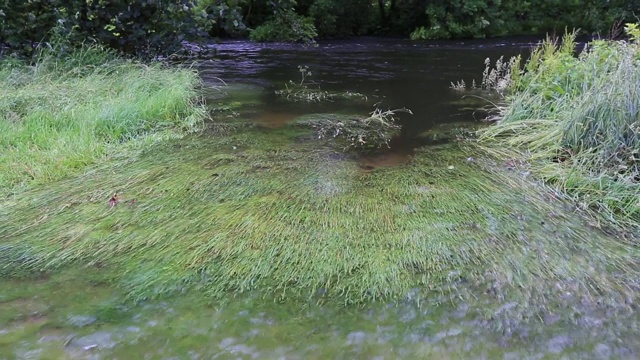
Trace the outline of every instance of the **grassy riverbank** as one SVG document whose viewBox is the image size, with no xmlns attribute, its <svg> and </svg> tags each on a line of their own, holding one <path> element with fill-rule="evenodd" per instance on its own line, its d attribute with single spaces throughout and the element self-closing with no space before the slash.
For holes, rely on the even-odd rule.
<svg viewBox="0 0 640 360">
<path fill-rule="evenodd" d="M 638 228 L 640 224 L 640 98 L 640 48 L 637 28 L 631 25 L 632 42 L 593 41 L 578 57 L 574 56 L 575 45 L 572 35 L 566 35 L 561 46 L 549 40 L 537 48 L 521 74 L 509 85 L 506 105 L 499 109 L 497 124 L 484 131 L 482 138 L 488 142 L 490 150 L 501 157 L 528 168 L 538 177 L 571 196 L 581 209 L 594 211 L 620 226 Z"/>
<path fill-rule="evenodd" d="M 204 108 L 196 103 L 199 80 L 194 72 L 164 67 L 158 64 L 148 65 L 121 59 L 98 47 L 88 47 L 62 57 L 55 50 L 43 52 L 36 64 L 29 66 L 17 60 L 7 59 L 0 62 L 0 146 L 2 153 L 0 160 L 0 192 L 6 192 L 18 185 L 45 183 L 74 174 L 94 163 L 117 154 L 128 145 L 140 140 L 153 141 L 176 131 L 188 131 L 199 125 L 206 115 Z"/>
</svg>

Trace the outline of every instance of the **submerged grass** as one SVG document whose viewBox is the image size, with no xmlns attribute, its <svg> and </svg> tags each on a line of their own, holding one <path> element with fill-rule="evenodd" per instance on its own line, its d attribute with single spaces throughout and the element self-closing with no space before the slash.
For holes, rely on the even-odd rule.
<svg viewBox="0 0 640 360">
<path fill-rule="evenodd" d="M 640 144 L 638 133 L 640 121 L 640 45 L 636 42 L 594 41 L 576 58 L 573 53 L 575 46 L 573 34 L 567 34 L 561 45 L 549 40 L 538 47 L 525 65 L 525 70 L 511 86 L 511 92 L 504 107 L 500 108 L 497 125 L 484 130 L 481 139 L 487 141 L 490 149 L 502 157 L 526 160 L 534 174 L 572 196 L 582 208 L 596 211 L 618 225 L 637 229 L 640 225 Z"/>
<path fill-rule="evenodd" d="M 326 138 L 343 139 L 346 145 L 345 148 L 358 149 L 375 149 L 384 146 L 389 147 L 392 136 L 397 135 L 401 127 L 396 120 L 397 113 L 402 112 L 413 114 L 409 109 L 382 110 L 377 108 L 367 116 L 332 114 L 318 114 L 312 115 L 296 120 L 295 124 L 310 127 L 316 130 L 319 139 Z"/>
<path fill-rule="evenodd" d="M 511 175 L 486 172 L 454 144 L 420 150 L 410 165 L 363 172 L 354 161 L 314 142 L 300 142 L 300 129 L 286 128 L 268 131 L 245 129 L 223 137 L 186 139 L 151 148 L 133 162 L 116 161 L 75 178 L 18 194 L 0 215 L 0 237 L 10 260 L 1 266 L 5 275 L 54 270 L 69 266 L 96 267 L 117 273 L 118 282 L 135 300 L 195 290 L 217 299 L 258 288 L 266 296 L 280 298 L 326 298 L 350 303 L 404 297 L 412 288 L 473 297 L 473 291 L 464 293 L 462 287 L 504 298 L 513 297 L 528 302 L 545 299 L 559 292 L 572 291 L 590 299 L 603 298 L 612 303 L 636 294 L 628 289 L 638 276 L 637 249 L 585 227 L 577 218 L 564 215 L 562 202 L 549 198 L 549 194 Z M 121 201 L 111 209 L 107 202 L 113 191 L 121 192 Z"/>
<path fill-rule="evenodd" d="M 159 64 L 148 65 L 121 59 L 98 47 L 88 47 L 70 54 L 62 60 L 56 50 L 43 53 L 36 64 L 30 66 L 10 59 L 0 62 L 0 150 L 0 192 L 6 192 L 21 184 L 45 183 L 74 173 L 99 159 L 117 153 L 124 143 L 144 139 L 149 140 L 168 135 L 164 130 L 188 131 L 195 128 L 205 118 L 204 108 L 197 103 L 196 86 L 200 83 L 197 75 L 192 71 L 166 68 Z"/>
</svg>

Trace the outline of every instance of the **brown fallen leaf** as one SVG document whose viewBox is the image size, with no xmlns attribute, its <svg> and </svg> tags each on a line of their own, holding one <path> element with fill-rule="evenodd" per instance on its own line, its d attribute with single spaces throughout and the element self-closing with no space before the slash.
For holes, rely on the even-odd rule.
<svg viewBox="0 0 640 360">
<path fill-rule="evenodd" d="M 110 198 L 109 203 L 110 208 L 112 208 L 117 205 L 120 200 L 119 195 L 117 193 L 113 193 L 115 194 Z"/>
</svg>

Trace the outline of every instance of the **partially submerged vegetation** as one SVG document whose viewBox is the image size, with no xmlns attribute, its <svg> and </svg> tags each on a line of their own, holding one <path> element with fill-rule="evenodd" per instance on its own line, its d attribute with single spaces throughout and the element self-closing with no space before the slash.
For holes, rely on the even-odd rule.
<svg viewBox="0 0 640 360">
<path fill-rule="evenodd" d="M 206 115 L 204 107 L 198 103 L 197 87 L 200 83 L 196 73 L 188 70 L 171 69 L 158 64 L 148 65 L 118 58 L 113 54 L 101 48 L 95 46 L 81 48 L 63 56 L 61 49 L 43 50 L 34 66 L 9 58 L 0 62 L 0 146 L 2 153 L 0 160 L 0 191 L 5 192 L 20 184 L 46 183 L 77 172 L 103 158 L 115 155 L 123 148 L 123 144 L 143 139 L 152 140 L 166 135 L 187 132 L 200 127 Z"/>
<path fill-rule="evenodd" d="M 346 143 L 345 148 L 358 149 L 374 149 L 385 145 L 388 147 L 392 136 L 398 133 L 401 127 L 396 120 L 396 114 L 400 112 L 411 113 L 409 109 L 382 110 L 377 107 L 368 116 L 335 114 L 315 114 L 296 121 L 297 125 L 312 127 L 317 131 L 318 138 L 325 138 L 344 139 Z M 307 66 L 297 66 L 301 76 L 299 83 L 291 81 L 282 89 L 276 91 L 277 95 L 282 96 L 291 101 L 298 101 L 315 102 L 341 100 L 360 100 L 367 101 L 367 95 L 349 91 L 341 92 L 333 92 L 322 90 L 319 87 L 315 89 L 310 88 L 306 82 L 307 78 L 312 75 Z"/>
<path fill-rule="evenodd" d="M 498 109 L 497 124 L 486 129 L 481 137 L 489 146 L 490 150 L 501 157 L 523 160 L 535 175 L 573 197 L 580 207 L 598 212 L 614 223 L 625 226 L 638 227 L 640 223 L 640 144 L 639 138 L 640 110 L 640 31 L 635 24 L 626 26 L 632 41 L 608 41 L 598 40 L 588 44 L 578 57 L 574 56 L 575 47 L 574 34 L 566 34 L 561 44 L 549 39 L 536 48 L 522 71 L 518 69 L 508 73 L 506 105 Z"/>
<path fill-rule="evenodd" d="M 291 80 L 286 84 L 284 89 L 276 90 L 276 95 L 282 96 L 288 100 L 295 101 L 315 102 L 341 100 L 367 100 L 367 96 L 363 94 L 349 91 L 339 92 L 332 92 L 320 89 L 319 87 L 315 88 L 310 88 L 306 78 L 312 76 L 312 73 L 307 66 L 298 66 L 301 78 L 299 82 L 295 82 Z"/>
<path fill-rule="evenodd" d="M 256 289 L 268 297 L 332 299 L 345 303 L 400 298 L 416 287 L 426 294 L 434 291 L 471 299 L 473 293 L 486 291 L 489 295 L 522 303 L 528 317 L 558 305 L 545 300 L 563 291 L 572 291 L 578 299 L 607 299 L 607 305 L 623 303 L 638 274 L 633 264 L 638 250 L 586 229 L 576 217 L 563 215 L 563 203 L 511 174 L 487 172 L 455 144 L 420 150 L 409 166 L 362 171 L 355 162 L 330 148 L 300 138 L 309 132 L 292 127 L 269 130 L 244 128 L 221 137 L 184 139 L 157 145 L 133 161 L 114 160 L 86 174 L 16 195 L 1 214 L 0 237 L 4 239 L 2 274 L 16 276 L 71 267 L 100 268 L 135 300 L 194 291 L 216 299 Z M 111 209 L 106 200 L 117 189 L 122 200 Z"/>
<path fill-rule="evenodd" d="M 338 137 L 345 133 L 347 141 L 359 146 L 374 142 L 357 134 L 359 124 L 382 126 L 383 130 L 397 130 L 392 112 L 375 111 L 369 118 L 329 114 L 312 115 L 273 129 L 251 125 L 242 115 L 243 102 L 229 100 L 210 132 L 148 145 L 130 157 L 103 157 L 83 174 L 63 167 L 57 176 L 40 178 L 46 185 L 19 189 L 0 206 L 0 275 L 7 278 L 39 275 L 67 270 L 90 269 L 101 274 L 101 280 L 118 285 L 134 301 L 190 292 L 207 299 L 219 300 L 254 291 L 265 297 L 279 299 L 300 298 L 349 304 L 408 298 L 418 303 L 439 293 L 441 300 L 477 301 L 490 318 L 504 318 L 508 326 L 559 311 L 572 321 L 581 315 L 580 309 L 567 312 L 574 305 L 617 311 L 630 311 L 638 295 L 638 247 L 590 228 L 557 193 L 529 181 L 526 173 L 517 171 L 520 160 L 509 157 L 506 172 L 500 163 L 486 159 L 484 150 L 470 143 L 451 143 L 414 150 L 410 163 L 397 167 L 363 169 L 355 158 L 333 142 L 310 141 L 317 136 Z M 152 119 L 171 113 L 168 123 L 128 122 L 106 137 L 95 138 L 113 146 L 166 127 L 176 129 L 201 119 L 203 109 L 185 94 L 185 107 L 174 106 Z M 51 77 L 56 81 L 85 80 L 101 74 L 91 65 Z M 120 72 L 160 71 L 164 69 L 119 62 L 107 79 L 119 79 Z M 122 102 L 104 103 L 82 98 L 71 105 L 89 101 L 90 109 L 78 108 L 76 112 L 91 116 L 91 109 L 118 109 Z M 101 99 L 119 99 L 133 83 L 128 77 L 126 89 L 111 83 Z M 30 104 L 36 100 L 23 96 L 22 117 L 32 116 Z M 183 93 L 193 95 L 193 73 L 176 72 L 192 82 Z M 165 89 L 168 80 L 163 78 L 142 89 Z M 59 138 L 68 133 L 48 127 Z M 64 106 L 42 108 L 52 114 Z M 260 97 L 245 95 L 245 101 L 259 101 Z M 140 112 L 116 112 L 135 115 L 132 119 L 141 119 Z M 317 134 L 299 124 L 316 126 Z M 5 117 L 2 126 L 14 126 Z M 69 137 L 64 143 L 83 138 Z M 157 93 L 148 91 L 145 100 Z"/>
<path fill-rule="evenodd" d="M 345 148 L 358 149 L 372 149 L 388 146 L 392 136 L 396 135 L 401 127 L 396 120 L 397 113 L 402 112 L 411 114 L 411 111 L 407 109 L 383 110 L 377 108 L 367 116 L 328 114 L 316 114 L 297 120 L 295 124 L 314 128 L 317 132 L 318 138 L 324 138 L 343 139 L 346 144 Z"/>
</svg>

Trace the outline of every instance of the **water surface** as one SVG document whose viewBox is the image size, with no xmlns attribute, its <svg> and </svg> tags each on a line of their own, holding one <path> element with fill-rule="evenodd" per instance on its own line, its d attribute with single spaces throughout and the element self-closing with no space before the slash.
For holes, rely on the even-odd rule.
<svg viewBox="0 0 640 360">
<path fill-rule="evenodd" d="M 485 59 L 490 58 L 493 62 L 502 56 L 506 58 L 518 55 L 526 56 L 536 43 L 536 39 L 506 40 L 486 40 L 439 42 L 415 42 L 404 39 L 363 38 L 365 39 L 320 42 L 317 47 L 286 44 L 257 44 L 240 41 L 219 43 L 216 60 L 198 64 L 205 80 L 214 85 L 220 84 L 218 78 L 231 83 L 246 83 L 264 87 L 264 103 L 260 110 L 266 113 L 288 112 L 302 114 L 350 109 L 361 112 L 372 111 L 374 102 L 383 108 L 407 108 L 413 111 L 413 116 L 400 116 L 404 126 L 403 135 L 408 139 L 438 124 L 473 121 L 482 118 L 482 114 L 474 115 L 479 104 L 491 104 L 481 99 L 463 98 L 463 94 L 450 88 L 450 83 L 463 80 L 470 85 L 474 79 L 479 82 L 482 78 Z M 290 80 L 300 82 L 299 66 L 307 66 L 312 75 L 306 80 L 310 87 L 316 86 L 328 90 L 359 92 L 371 98 L 372 102 L 360 107 L 345 103 L 314 103 L 294 104 L 278 101 L 272 90 L 282 88 Z"/>
</svg>

